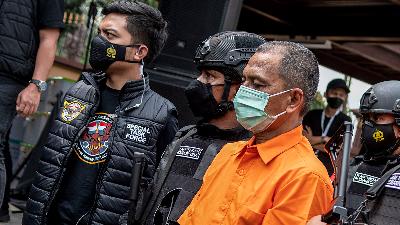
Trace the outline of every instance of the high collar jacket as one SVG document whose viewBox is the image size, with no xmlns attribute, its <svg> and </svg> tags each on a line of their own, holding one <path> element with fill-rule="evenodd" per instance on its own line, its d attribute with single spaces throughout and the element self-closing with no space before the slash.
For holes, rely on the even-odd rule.
<svg viewBox="0 0 400 225">
<path fill-rule="evenodd" d="M 141 184 L 141 190 L 147 190 L 152 184 L 156 163 L 157 141 L 160 137 L 161 132 L 170 119 L 176 121 L 176 110 L 173 104 L 150 89 L 147 78 L 144 82 L 129 82 L 122 88 L 111 133 L 108 157 L 98 176 L 94 203 L 88 214 L 89 224 L 115 225 L 122 214 L 126 212 L 130 203 L 128 199 L 129 194 L 134 152 L 145 153 L 147 165 L 143 173 L 143 178 Z M 96 76 L 96 74 L 84 73 L 81 80 L 71 87 L 64 97 L 62 106 L 58 109 L 58 114 L 49 132 L 48 142 L 44 148 L 30 193 L 22 223 L 24 225 L 48 225 L 47 220 L 50 207 L 60 187 L 65 172 L 68 159 L 73 151 L 72 146 L 78 139 L 86 127 L 88 120 L 96 113 L 100 100 L 99 84 L 105 76 Z M 131 136 L 131 130 L 137 128 L 137 132 L 146 131 L 139 139 Z"/>
</svg>

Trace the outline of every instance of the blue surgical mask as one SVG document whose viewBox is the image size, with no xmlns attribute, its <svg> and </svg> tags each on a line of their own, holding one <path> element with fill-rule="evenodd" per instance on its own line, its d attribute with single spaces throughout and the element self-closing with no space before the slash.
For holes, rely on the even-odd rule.
<svg viewBox="0 0 400 225">
<path fill-rule="evenodd" d="M 241 85 L 233 101 L 237 119 L 240 124 L 246 129 L 250 131 L 254 134 L 256 134 L 265 130 L 280 116 L 286 113 L 286 111 L 280 113 L 276 115 L 272 116 L 265 112 L 264 110 L 267 105 L 269 101 L 269 98 L 275 96 L 291 91 L 291 89 L 274 94 L 270 95 L 264 92 L 249 88 L 245 86 Z"/>
</svg>

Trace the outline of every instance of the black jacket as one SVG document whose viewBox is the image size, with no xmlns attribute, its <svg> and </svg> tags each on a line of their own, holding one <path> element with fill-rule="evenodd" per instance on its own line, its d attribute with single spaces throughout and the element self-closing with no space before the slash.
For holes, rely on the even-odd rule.
<svg viewBox="0 0 400 225">
<path fill-rule="evenodd" d="M 27 83 L 31 78 L 34 68 L 36 55 L 39 42 L 39 37 L 36 22 L 37 0 L 0 0 L 0 76 L 6 76 L 17 80 L 23 83 Z"/>
<path fill-rule="evenodd" d="M 93 207 L 89 213 L 89 224 L 98 224 L 111 225 L 116 224 L 120 216 L 127 211 L 129 204 L 128 196 L 130 187 L 133 154 L 137 152 L 145 153 L 147 160 L 147 166 L 144 171 L 141 186 L 142 190 L 150 189 L 153 182 L 153 175 L 155 171 L 156 161 L 157 141 L 168 120 L 176 120 L 176 110 L 173 104 L 150 89 L 146 78 L 146 85 L 138 85 L 138 82 L 128 82 L 121 91 L 120 101 L 116 111 L 116 116 L 111 132 L 109 151 L 108 157 L 98 177 L 95 200 Z M 99 103 L 99 95 L 98 80 L 91 74 L 84 73 L 81 81 L 77 82 L 66 94 L 63 105 L 60 109 L 51 129 L 50 129 L 48 142 L 44 148 L 26 206 L 22 225 L 46 225 L 48 217 L 49 210 L 61 183 L 69 157 L 72 151 L 71 147 L 76 141 L 86 127 L 88 119 L 95 113 Z M 135 126 L 146 131 L 140 140 L 130 136 L 130 129 Z M 143 91 L 143 86 L 145 87 L 142 104 L 138 107 L 136 106 L 140 101 Z"/>
</svg>

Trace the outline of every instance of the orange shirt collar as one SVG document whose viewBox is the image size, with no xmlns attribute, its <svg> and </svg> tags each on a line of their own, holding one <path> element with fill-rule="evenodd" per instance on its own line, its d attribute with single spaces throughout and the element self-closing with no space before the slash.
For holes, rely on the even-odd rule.
<svg viewBox="0 0 400 225">
<path fill-rule="evenodd" d="M 277 156 L 299 143 L 303 137 L 302 133 L 303 129 L 302 125 L 299 126 L 287 132 L 273 138 L 263 143 L 254 145 L 253 144 L 255 140 L 255 135 L 248 141 L 244 142 L 243 146 L 239 147 L 237 151 L 233 154 L 237 154 L 249 148 L 256 148 L 261 158 L 266 165 L 268 163 Z"/>
</svg>

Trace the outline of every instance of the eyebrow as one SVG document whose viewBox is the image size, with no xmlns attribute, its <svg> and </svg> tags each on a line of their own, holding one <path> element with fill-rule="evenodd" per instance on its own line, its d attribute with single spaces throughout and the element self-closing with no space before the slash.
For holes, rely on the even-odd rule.
<svg viewBox="0 0 400 225">
<path fill-rule="evenodd" d="M 265 78 L 265 74 L 260 74 L 261 71 L 255 71 L 253 70 L 248 73 L 247 78 L 253 80 L 253 81 L 257 81 L 267 84 L 269 84 L 268 79 Z M 263 72 L 265 72 L 264 70 Z"/>
<path fill-rule="evenodd" d="M 99 26 L 98 31 L 102 31 L 100 30 L 107 32 L 114 32 L 115 34 L 119 34 L 118 31 L 112 28 L 105 28 L 101 29 Z"/>
</svg>

